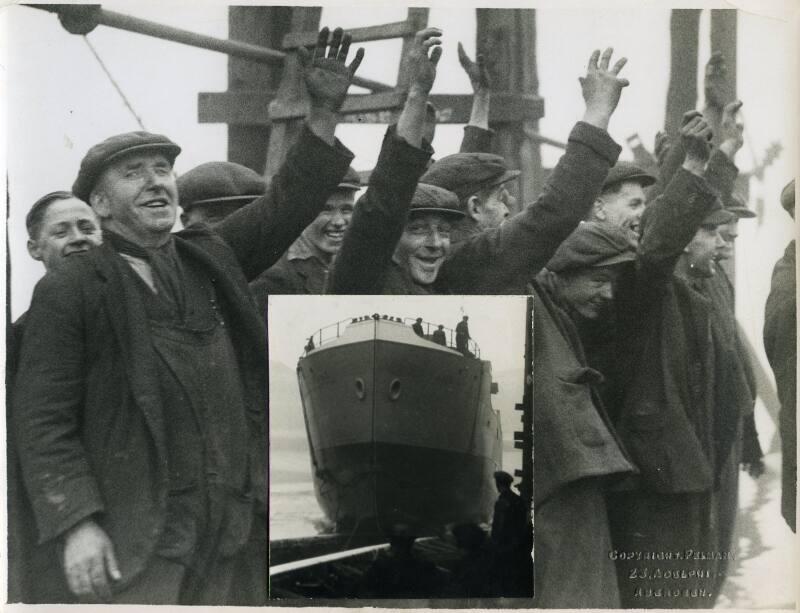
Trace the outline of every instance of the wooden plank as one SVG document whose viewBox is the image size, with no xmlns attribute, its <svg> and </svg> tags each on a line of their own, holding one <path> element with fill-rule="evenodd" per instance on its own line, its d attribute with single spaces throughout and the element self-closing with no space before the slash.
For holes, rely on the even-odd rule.
<svg viewBox="0 0 800 613">
<path fill-rule="evenodd" d="M 272 124 L 269 114 L 269 106 L 275 95 L 274 91 L 233 90 L 219 93 L 200 93 L 198 99 L 198 123 L 226 123 L 232 126 L 268 126 Z"/>
<path fill-rule="evenodd" d="M 242 42 L 274 48 L 278 48 L 281 40 L 290 27 L 291 9 L 287 7 L 236 6 L 228 8 L 229 39 Z M 267 148 L 270 138 L 270 122 L 256 121 L 249 125 L 247 121 L 238 121 L 228 126 L 227 160 L 244 165 L 259 173 L 263 172 L 266 165 Z M 283 65 L 263 65 L 244 59 L 230 56 L 228 60 L 228 85 L 229 93 L 234 94 L 241 90 L 263 90 L 268 91 L 277 89 L 283 70 Z M 202 118 L 204 105 L 202 92 L 198 100 L 198 114 Z"/>
<path fill-rule="evenodd" d="M 275 92 L 265 91 L 242 90 L 216 93 L 201 93 L 199 97 L 199 122 L 204 123 L 227 123 L 233 125 L 269 125 L 273 121 L 304 118 L 308 108 L 303 101 L 291 100 L 281 101 L 275 99 Z M 371 94 L 354 94 L 348 97 L 343 108 L 343 123 L 387 124 L 395 122 L 403 104 L 403 95 L 395 92 Z M 494 93 L 490 113 L 490 121 L 495 124 L 512 123 L 537 119 L 543 116 L 544 108 L 543 99 L 533 95 L 506 93 Z M 448 95 L 431 95 L 431 100 L 437 108 L 437 122 L 447 124 L 464 124 L 468 122 L 472 100 L 472 94 Z"/>
<path fill-rule="evenodd" d="M 268 181 L 274 176 L 283 163 L 287 152 L 299 137 L 302 127 L 302 122 L 295 120 L 275 123 L 272 128 L 264 174 Z M 295 54 L 288 54 L 286 60 L 282 77 L 274 102 L 289 105 L 307 104 L 307 94 L 298 60 Z M 290 32 L 304 32 L 318 30 L 322 9 L 318 7 L 292 7 L 291 12 Z"/>
<path fill-rule="evenodd" d="M 353 43 L 358 43 L 389 39 L 407 36 L 416 32 L 414 23 L 405 20 L 403 21 L 345 30 L 351 35 Z M 311 47 L 315 45 L 318 33 L 314 31 L 290 33 L 283 38 L 282 48 L 286 50 L 295 49 L 302 46 Z"/>
</svg>

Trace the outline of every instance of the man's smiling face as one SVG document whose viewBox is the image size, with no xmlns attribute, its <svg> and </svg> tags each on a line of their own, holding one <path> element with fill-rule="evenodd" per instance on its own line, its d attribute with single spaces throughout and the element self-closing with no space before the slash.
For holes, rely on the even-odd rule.
<svg viewBox="0 0 800 613">
<path fill-rule="evenodd" d="M 169 234 L 175 222 L 178 205 L 178 193 L 171 163 L 163 154 L 155 152 L 144 152 L 126 156 L 110 164 L 103 172 L 90 198 L 92 206 L 107 228 L 142 246 L 156 246 L 164 241 Z"/>
<path fill-rule="evenodd" d="M 434 213 L 426 213 L 413 215 L 407 223 L 394 254 L 394 260 L 404 268 L 415 282 L 422 285 L 430 285 L 435 281 L 439 270 L 450 249 L 451 222 L 444 216 Z"/>
</svg>

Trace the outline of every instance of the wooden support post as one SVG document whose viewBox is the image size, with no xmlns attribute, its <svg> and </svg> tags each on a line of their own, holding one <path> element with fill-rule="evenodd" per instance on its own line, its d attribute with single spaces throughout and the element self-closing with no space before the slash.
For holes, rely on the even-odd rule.
<svg viewBox="0 0 800 613">
<path fill-rule="evenodd" d="M 670 137 L 677 138 L 682 116 L 687 111 L 696 108 L 698 96 L 697 91 L 698 55 L 699 25 L 700 9 L 673 9 L 671 13 L 670 28 L 671 60 L 670 76 L 667 96 L 665 122 L 665 130 Z"/>
<path fill-rule="evenodd" d="M 486 57 L 491 77 L 493 92 L 536 95 L 538 91 L 538 77 L 536 67 L 535 40 L 535 11 L 531 9 L 477 9 L 477 51 Z M 524 120 L 522 125 L 516 122 L 502 123 L 489 122 L 495 133 L 495 149 L 511 167 L 522 170 L 517 195 L 520 206 L 533 199 L 537 191 L 541 189 L 543 181 L 539 143 L 525 137 L 525 129 L 538 133 L 538 118 Z M 497 103 L 493 98 L 492 107 Z"/>
<path fill-rule="evenodd" d="M 269 180 L 281 166 L 290 147 L 297 139 L 302 128 L 303 118 L 295 118 L 282 121 L 277 121 L 273 123 L 265 167 L 265 177 Z M 275 98 L 271 104 L 271 108 L 292 106 L 297 107 L 305 107 L 307 94 L 297 58 L 294 54 L 290 54 L 286 59 L 284 66 L 284 73 Z M 298 32 L 317 31 L 319 27 L 322 9 L 318 7 L 292 7 L 290 32 Z"/>
<path fill-rule="evenodd" d="M 289 31 L 292 9 L 288 7 L 236 6 L 229 8 L 229 35 L 231 39 L 259 45 L 279 50 L 284 35 Z M 267 151 L 271 130 L 268 124 L 250 123 L 246 121 L 241 123 L 228 125 L 228 160 L 248 167 L 260 173 L 266 168 Z M 264 92 L 264 106 L 269 103 L 269 92 L 274 92 L 278 87 L 283 71 L 283 64 L 267 65 L 229 56 L 228 67 L 228 90 L 232 93 L 244 90 Z M 200 94 L 201 106 L 204 94 Z"/>
</svg>

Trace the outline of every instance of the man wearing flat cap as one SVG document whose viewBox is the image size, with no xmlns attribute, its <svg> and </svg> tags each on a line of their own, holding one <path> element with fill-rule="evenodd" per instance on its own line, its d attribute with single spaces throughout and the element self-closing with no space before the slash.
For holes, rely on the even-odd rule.
<svg viewBox="0 0 800 613">
<path fill-rule="evenodd" d="M 458 197 L 465 218 L 457 224 L 451 241 L 457 242 L 484 230 L 498 227 L 509 215 L 509 210 L 515 208 L 515 201 L 507 189 L 507 183 L 517 178 L 521 172 L 517 170 L 509 170 L 501 156 L 488 153 L 459 153 L 447 156 L 435 162 L 421 178 L 421 182 L 438 186 L 455 193 Z"/>
<path fill-rule="evenodd" d="M 214 226 L 235 211 L 265 194 L 266 184 L 264 178 L 254 171 L 242 165 L 225 161 L 216 161 L 202 164 L 181 175 L 177 180 L 177 186 L 180 205 L 183 211 L 180 218 L 184 228 L 200 222 Z"/>
<path fill-rule="evenodd" d="M 611 48 L 601 55 L 598 50 L 591 56 L 586 77 L 581 80 L 587 111 L 572 131 L 566 153 L 561 159 L 539 199 L 498 227 L 479 232 L 456 244 L 451 244 L 452 224 L 443 225 L 444 212 L 455 221 L 464 216 L 458 197 L 450 191 L 422 182 L 414 198 L 387 200 L 367 208 L 357 207 L 331 277 L 330 292 L 346 294 L 403 293 L 454 293 L 458 294 L 517 293 L 526 285 L 527 279 L 544 265 L 558 246 L 586 214 L 610 168 L 621 150 L 605 131 L 627 81 L 617 77 L 626 61 L 623 57 L 610 69 Z M 409 249 L 414 244 L 420 245 L 420 249 Z"/>
<path fill-rule="evenodd" d="M 797 464 L 796 442 L 797 430 L 796 418 L 797 388 L 796 271 L 796 252 L 795 241 L 791 240 L 783 256 L 774 267 L 770 292 L 766 303 L 763 335 L 766 354 L 775 377 L 780 404 L 779 425 L 782 449 L 782 483 L 781 514 L 792 530 L 796 532 L 796 498 Z M 780 200 L 783 207 L 793 220 L 795 211 L 795 183 L 794 178 L 782 191 Z"/>
<path fill-rule="evenodd" d="M 352 217 L 356 192 L 362 187 L 358 172 L 351 168 L 331 195 L 320 213 L 281 257 L 279 261 L 251 283 L 251 290 L 261 311 L 266 307 L 267 296 L 271 294 L 323 294 L 326 285 L 330 267 L 341 246 L 346 231 Z"/>
<path fill-rule="evenodd" d="M 649 205 L 643 219 L 635 270 L 618 284 L 615 306 L 617 316 L 616 343 L 606 350 L 617 357 L 615 408 L 610 411 L 618 435 L 640 473 L 632 487 L 608 494 L 609 515 L 614 551 L 683 551 L 688 550 L 729 552 L 733 513 L 729 508 L 739 462 L 738 447 L 743 417 L 752 406 L 749 389 L 733 345 L 720 328 L 720 318 L 703 290 L 704 282 L 716 272 L 716 257 L 723 243 L 718 229 L 734 217 L 723 208 L 719 193 L 706 178 L 711 154 L 709 125 L 698 111 L 685 113 L 680 131 L 685 158 L 662 195 Z M 713 606 L 726 562 L 721 556 L 698 563 L 703 572 L 682 584 L 682 591 L 670 599 L 670 606 L 695 608 Z M 636 561 L 616 558 L 622 607 L 661 608 L 664 601 L 652 595 L 671 586 L 662 580 L 652 581 L 651 590 L 637 590 Z M 658 560 L 662 570 L 679 573 L 685 561 Z M 590 352 L 589 366 L 599 364 Z"/>
<path fill-rule="evenodd" d="M 644 212 L 647 199 L 645 189 L 656 182 L 656 177 L 630 162 L 620 161 L 611 168 L 593 205 L 588 216 L 589 220 L 609 223 L 630 232 L 638 238 L 641 219 Z"/>
<path fill-rule="evenodd" d="M 229 595 L 240 553 L 255 532 L 266 532 L 266 358 L 264 321 L 250 298 L 247 283 L 274 262 L 314 218 L 344 174 L 353 156 L 334 137 L 337 115 L 364 51 L 359 50 L 351 66 L 344 65 L 351 39 L 337 28 L 329 44 L 327 27 L 321 31 L 314 54 L 304 49 L 297 51 L 310 100 L 309 115 L 301 135 L 264 195 L 232 214 L 213 229 L 202 223 L 171 235 L 179 203 L 172 165 L 181 148 L 164 136 L 141 132 L 116 135 L 89 149 L 73 187 L 75 195 L 89 202 L 99 217 L 105 240 L 102 246 L 46 275 L 35 288 L 15 392 L 14 414 L 23 473 L 36 517 L 40 542 L 57 542 L 63 549 L 63 571 L 70 589 L 80 601 L 155 604 L 236 604 Z M 253 584 L 252 600 L 264 601 L 267 581 L 265 547 L 258 581 Z"/>
<path fill-rule="evenodd" d="M 579 327 L 582 322 L 600 319 L 614 297 L 615 284 L 625 267 L 631 267 L 636 256 L 630 234 L 610 224 L 584 221 L 560 246 L 548 264 L 533 283 L 534 303 L 534 446 L 536 450 L 536 477 L 534 489 L 535 527 L 535 592 L 536 606 L 546 608 L 619 607 L 614 564 L 608 557 L 611 546 L 604 491 L 609 482 L 636 470 L 617 439 L 597 390 L 603 375 L 588 366 L 580 340 Z"/>
</svg>

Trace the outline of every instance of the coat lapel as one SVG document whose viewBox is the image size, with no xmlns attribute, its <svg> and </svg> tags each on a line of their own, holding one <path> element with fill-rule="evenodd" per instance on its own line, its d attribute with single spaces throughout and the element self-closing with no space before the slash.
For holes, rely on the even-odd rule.
<svg viewBox="0 0 800 613">
<path fill-rule="evenodd" d="M 165 453 L 163 410 L 160 395 L 160 383 L 157 368 L 159 362 L 153 346 L 142 300 L 131 284 L 125 282 L 127 271 L 122 267 L 129 266 L 107 243 L 93 251 L 97 273 L 105 282 L 104 302 L 114 334 L 121 350 L 133 398 L 144 414 L 153 434 L 156 445 L 161 453 Z"/>
</svg>

